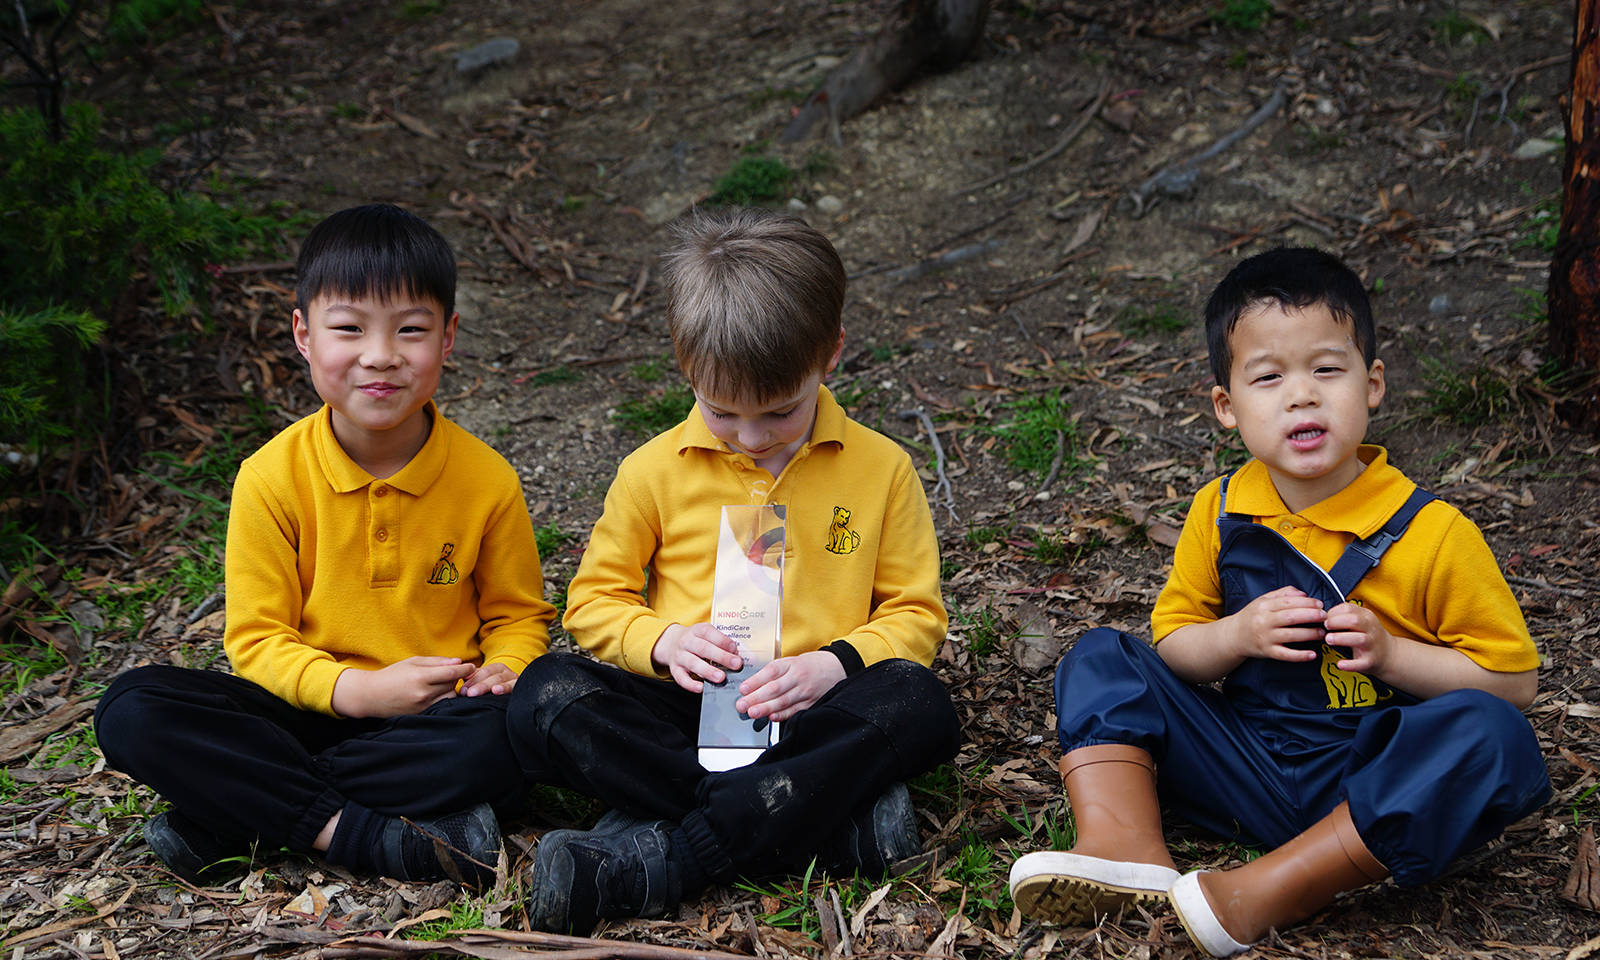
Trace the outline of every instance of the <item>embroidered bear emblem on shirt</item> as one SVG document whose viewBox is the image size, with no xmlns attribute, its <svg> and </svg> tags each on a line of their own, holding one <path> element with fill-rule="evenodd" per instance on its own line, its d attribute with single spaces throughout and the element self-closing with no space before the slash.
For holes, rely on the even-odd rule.
<svg viewBox="0 0 1600 960">
<path fill-rule="evenodd" d="M 1362 673 L 1345 671 L 1338 668 L 1337 663 L 1346 657 L 1343 652 L 1324 643 L 1321 647 L 1320 672 L 1328 694 L 1328 710 L 1377 705 L 1378 697 L 1372 681 Z"/>
<path fill-rule="evenodd" d="M 445 543 L 442 547 L 440 556 L 436 562 L 427 581 L 429 584 L 442 585 L 447 585 L 455 583 L 459 576 L 457 568 L 450 559 L 454 547 L 453 543 Z"/>
<path fill-rule="evenodd" d="M 852 513 L 844 507 L 835 506 L 833 510 L 833 519 L 828 531 L 828 543 L 826 549 L 830 552 L 841 555 L 850 554 L 858 548 L 860 541 L 860 534 L 847 528 Z"/>
</svg>

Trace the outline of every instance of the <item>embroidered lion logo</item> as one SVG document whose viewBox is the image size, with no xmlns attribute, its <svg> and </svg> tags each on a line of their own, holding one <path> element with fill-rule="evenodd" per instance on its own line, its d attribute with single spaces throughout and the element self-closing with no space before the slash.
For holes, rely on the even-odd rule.
<svg viewBox="0 0 1600 960">
<path fill-rule="evenodd" d="M 1324 643 L 1321 648 L 1320 672 L 1328 694 L 1328 710 L 1376 705 L 1378 698 L 1373 683 L 1367 676 L 1358 672 L 1347 672 L 1338 668 L 1337 663 L 1346 656 L 1340 651 Z"/>
<path fill-rule="evenodd" d="M 860 534 L 847 528 L 852 513 L 844 507 L 835 506 L 833 510 L 833 519 L 828 531 L 828 543 L 826 549 L 830 552 L 841 555 L 846 555 L 855 551 L 860 543 Z"/>
</svg>

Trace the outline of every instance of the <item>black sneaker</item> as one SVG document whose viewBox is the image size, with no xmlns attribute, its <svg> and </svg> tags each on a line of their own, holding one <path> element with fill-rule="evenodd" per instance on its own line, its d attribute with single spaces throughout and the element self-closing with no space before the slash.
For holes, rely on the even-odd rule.
<svg viewBox="0 0 1600 960">
<path fill-rule="evenodd" d="M 680 902 L 682 894 L 682 868 L 672 860 L 667 821 L 639 821 L 630 827 L 622 824 L 621 814 L 591 831 L 557 830 L 544 834 L 538 845 L 531 879 L 528 912 L 532 929 L 586 936 L 601 918 L 660 917 Z"/>
<path fill-rule="evenodd" d="M 151 850 L 171 871 L 192 884 L 216 882 L 233 871 L 251 851 L 247 842 L 217 835 L 172 809 L 146 820 L 142 830 L 145 841 Z"/>
<path fill-rule="evenodd" d="M 424 882 L 449 879 L 466 885 L 492 886 L 501 847 L 501 835 L 493 809 L 484 803 L 458 812 L 430 820 L 408 820 L 397 817 L 388 817 L 373 853 L 373 861 L 378 873 L 395 879 Z"/>
<path fill-rule="evenodd" d="M 922 844 L 909 791 L 903 782 L 895 782 L 870 806 L 853 814 L 841 833 L 819 856 L 819 862 L 828 872 L 844 875 L 883 876 L 897 862 L 922 853 Z"/>
</svg>

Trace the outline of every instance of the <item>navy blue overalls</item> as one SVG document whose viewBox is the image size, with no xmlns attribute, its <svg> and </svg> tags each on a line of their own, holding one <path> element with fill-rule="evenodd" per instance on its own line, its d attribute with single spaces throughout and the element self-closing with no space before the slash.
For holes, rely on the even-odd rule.
<svg viewBox="0 0 1600 960">
<path fill-rule="evenodd" d="M 1459 690 L 1422 701 L 1361 674 L 1336 669 L 1344 653 L 1317 640 L 1320 659 L 1301 663 L 1250 657 L 1225 678 L 1220 689 L 1188 684 L 1171 671 L 1149 643 L 1107 627 L 1086 633 L 1058 665 L 1055 687 L 1061 751 L 1102 743 L 1130 744 L 1148 750 L 1158 765 L 1158 788 L 1168 811 L 1219 834 L 1278 847 L 1347 800 L 1353 822 L 1368 848 L 1402 885 L 1420 884 L 1440 874 L 1455 857 L 1496 837 L 1506 826 L 1539 808 L 1549 797 L 1548 778 L 1532 728 L 1514 705 L 1485 691 Z M 1227 510 L 1227 479 L 1223 479 L 1218 566 L 1228 616 L 1262 594 L 1292 584 L 1331 607 L 1339 605 L 1432 496 L 1419 489 L 1374 536 L 1353 542 L 1331 571 L 1324 571 L 1270 528 Z"/>
</svg>

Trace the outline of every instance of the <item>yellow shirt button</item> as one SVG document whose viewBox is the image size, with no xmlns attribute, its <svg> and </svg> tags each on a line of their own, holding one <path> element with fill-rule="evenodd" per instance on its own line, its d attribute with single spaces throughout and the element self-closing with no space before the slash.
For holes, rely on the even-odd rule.
<svg viewBox="0 0 1600 960">
<path fill-rule="evenodd" d="M 378 541 L 382 542 L 387 540 L 388 536 L 386 529 L 381 528 L 376 531 L 375 536 Z"/>
<path fill-rule="evenodd" d="M 1279 526 L 1281 531 L 1285 533 L 1292 531 L 1293 527 L 1292 523 L 1288 521 L 1282 521 Z"/>
<path fill-rule="evenodd" d="M 375 489 L 374 495 L 378 497 L 385 497 L 389 488 L 380 486 Z"/>
</svg>

